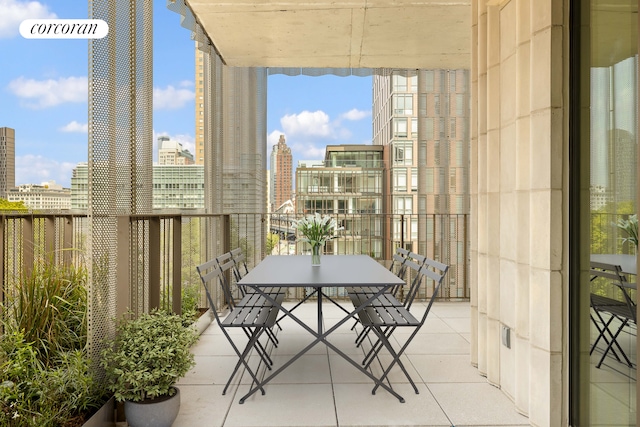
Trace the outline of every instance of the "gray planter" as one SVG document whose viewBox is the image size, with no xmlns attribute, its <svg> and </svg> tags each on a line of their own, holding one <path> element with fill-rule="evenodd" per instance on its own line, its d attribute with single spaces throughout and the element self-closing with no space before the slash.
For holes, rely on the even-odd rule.
<svg viewBox="0 0 640 427">
<path fill-rule="evenodd" d="M 125 401 L 124 406 L 126 420 L 130 427 L 171 427 L 179 412 L 180 402 L 180 392 L 178 388 L 174 387 L 177 393 L 173 396 L 168 398 L 160 398 L 144 402 L 135 402 Z"/>
<path fill-rule="evenodd" d="M 115 400 L 112 396 L 93 416 L 84 423 L 82 427 L 111 427 L 115 426 Z"/>
</svg>

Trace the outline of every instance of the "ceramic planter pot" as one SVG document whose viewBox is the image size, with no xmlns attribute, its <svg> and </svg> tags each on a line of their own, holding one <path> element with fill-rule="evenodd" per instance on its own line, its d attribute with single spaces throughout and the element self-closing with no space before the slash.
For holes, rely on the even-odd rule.
<svg viewBox="0 0 640 427">
<path fill-rule="evenodd" d="M 124 406 L 126 419 L 130 427 L 171 427 L 178 415 L 180 404 L 180 392 L 178 388 L 174 387 L 176 392 L 173 396 L 160 398 L 142 402 L 135 402 L 125 401 Z"/>
</svg>

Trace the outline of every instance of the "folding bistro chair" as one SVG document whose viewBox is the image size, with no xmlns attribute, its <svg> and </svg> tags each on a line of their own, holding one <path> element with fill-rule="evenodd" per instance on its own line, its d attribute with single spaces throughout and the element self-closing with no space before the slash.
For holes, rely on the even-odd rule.
<svg viewBox="0 0 640 427">
<path fill-rule="evenodd" d="M 400 358 L 403 354 L 425 322 L 434 301 L 438 293 L 449 266 L 426 258 L 423 266 L 419 266 L 415 281 L 415 286 L 419 287 L 424 278 L 434 282 L 434 290 L 424 313 L 420 319 L 416 318 L 410 311 L 413 300 L 409 300 L 405 306 L 390 306 L 371 304 L 362 311 L 358 313 L 363 326 L 371 328 L 375 333 L 380 344 L 374 343 L 374 353 L 376 357 L 382 347 L 386 348 L 390 353 L 392 360 L 376 383 L 372 391 L 373 394 L 388 376 L 392 368 L 397 364 L 401 369 L 411 384 L 417 395 L 419 392 L 413 381 L 401 362 Z M 395 351 L 389 340 L 396 328 L 413 328 L 412 332 L 398 351 Z M 411 298 L 415 297 L 417 290 L 411 294 Z M 369 356 L 368 366 L 373 359 Z"/>
<path fill-rule="evenodd" d="M 636 305 L 629 293 L 630 289 L 635 289 L 634 285 L 629 283 L 620 266 L 592 261 L 590 266 L 591 282 L 599 278 L 605 279 L 608 285 L 613 285 L 619 292 L 621 299 L 612 298 L 592 291 L 590 295 L 590 302 L 593 310 L 590 316 L 593 323 L 598 331 L 598 335 L 590 350 L 590 356 L 594 352 L 601 340 L 605 342 L 605 349 L 596 367 L 599 369 L 610 351 L 619 362 L 623 363 L 620 356 L 629 367 L 634 366 L 626 354 L 618 341 L 621 332 L 632 324 L 636 325 Z"/>
<path fill-rule="evenodd" d="M 266 298 L 256 293 L 247 295 L 239 301 L 235 301 L 229 291 L 224 272 L 219 265 L 217 260 L 213 259 L 196 267 L 206 292 L 206 296 L 217 323 L 239 358 L 223 390 L 224 395 L 237 371 L 243 365 L 252 378 L 254 383 L 259 383 L 258 379 L 248 363 L 248 358 L 252 349 L 256 350 L 262 361 L 270 371 L 272 364 L 264 347 L 259 340 L 263 333 L 273 327 L 277 318 L 279 310 Z M 218 311 L 212 295 L 217 287 L 223 293 L 228 302 L 230 311 L 223 319 Z M 227 330 L 231 328 L 241 328 L 246 334 L 248 341 L 241 352 Z M 284 293 L 273 298 L 280 304 L 284 298 Z M 260 391 L 265 394 L 264 388 Z"/>
<path fill-rule="evenodd" d="M 395 286 L 372 302 L 372 304 L 395 306 L 406 306 L 415 296 L 419 289 L 418 271 L 420 266 L 425 263 L 426 257 L 406 250 L 402 248 L 398 248 L 398 252 L 394 254 L 392 264 L 389 270 L 394 271 L 394 264 L 396 273 L 401 279 L 405 279 L 408 271 L 415 274 L 414 279 L 412 280 L 406 295 L 404 293 L 404 285 L 399 285 Z M 378 290 L 374 288 L 349 288 L 348 294 L 354 306 L 358 307 L 370 298 L 376 294 Z M 357 346 L 359 346 L 369 333 L 371 328 L 364 327 L 356 339 Z M 364 365 L 371 352 L 365 357 Z"/>
<path fill-rule="evenodd" d="M 248 272 L 246 265 L 242 266 L 242 261 L 236 261 L 233 256 L 234 251 L 230 251 L 218 256 L 216 259 L 220 268 L 224 274 L 223 279 L 225 288 L 231 289 L 231 283 L 235 282 L 237 284 L 240 279 Z M 238 286 L 241 297 L 244 299 L 250 294 L 263 295 L 254 289 L 245 289 L 246 287 L 242 286 Z M 280 288 L 268 288 L 263 291 L 274 299 L 276 299 L 279 294 L 284 294 L 284 290 Z M 265 331 L 271 342 L 277 347 L 279 342 L 274 332 L 270 328 Z M 267 355 L 268 362 L 267 366 L 271 366 L 270 360 Z M 230 290 L 231 298 L 233 298 L 233 294 Z M 239 251 L 235 250 L 237 256 Z M 278 327 L 281 331 L 281 327 L 278 324 Z M 244 270 L 245 274 L 242 274 L 242 270 Z M 230 272 L 232 273 L 225 274 L 225 273 Z M 244 256 L 240 259 L 243 260 Z"/>
</svg>

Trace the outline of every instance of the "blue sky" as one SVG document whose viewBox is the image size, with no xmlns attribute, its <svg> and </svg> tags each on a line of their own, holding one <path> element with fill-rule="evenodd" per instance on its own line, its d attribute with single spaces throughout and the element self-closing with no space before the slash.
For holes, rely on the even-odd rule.
<svg viewBox="0 0 640 427">
<path fill-rule="evenodd" d="M 78 162 L 87 161 L 87 102 L 88 40 L 56 39 L 25 39 L 18 33 L 19 23 L 26 19 L 43 18 L 88 18 L 87 0 L 0 0 L 0 53 L 3 59 L 0 71 L 0 127 L 7 126 L 16 129 L 16 185 L 53 180 L 69 187 L 72 170 Z M 371 144 L 371 78 L 326 76 L 317 77 L 273 75 L 268 79 L 267 157 L 281 134 L 285 135 L 287 143 L 292 149 L 295 167 L 298 160 L 322 159 L 326 144 Z M 194 43 L 190 38 L 190 32 L 180 26 L 180 16 L 166 8 L 166 0 L 154 0 L 154 142 L 158 135 L 169 135 L 194 152 Z"/>
</svg>

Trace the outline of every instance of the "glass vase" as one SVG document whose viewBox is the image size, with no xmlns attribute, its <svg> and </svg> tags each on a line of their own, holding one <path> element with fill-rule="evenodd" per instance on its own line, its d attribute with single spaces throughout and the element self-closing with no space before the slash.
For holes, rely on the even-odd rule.
<svg viewBox="0 0 640 427">
<path fill-rule="evenodd" d="M 312 248 L 311 257 L 312 266 L 319 266 L 321 261 L 321 249 L 322 245 L 318 244 L 319 245 L 312 245 L 311 250 Z"/>
</svg>

